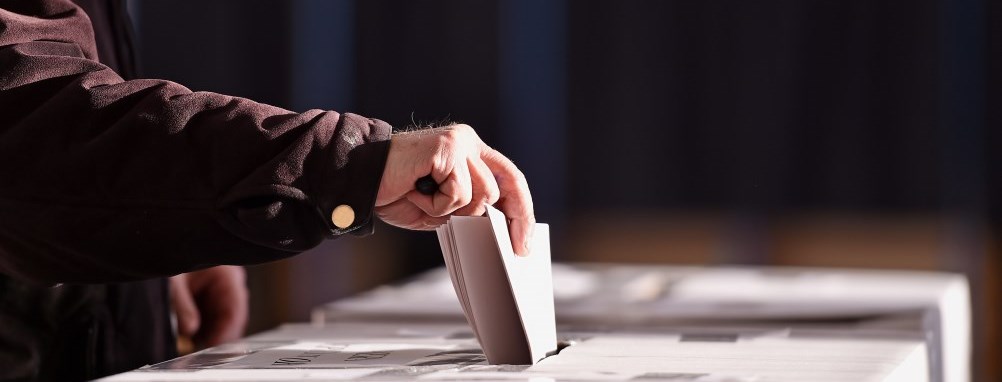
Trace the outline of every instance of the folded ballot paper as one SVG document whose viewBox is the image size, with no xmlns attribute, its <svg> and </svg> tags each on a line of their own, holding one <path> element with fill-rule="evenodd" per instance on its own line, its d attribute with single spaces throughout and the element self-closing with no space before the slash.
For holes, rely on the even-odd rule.
<svg viewBox="0 0 1002 382">
<path fill-rule="evenodd" d="M 534 233 L 531 256 L 517 257 L 513 251 L 505 217 L 500 210 L 487 206 L 487 216 L 477 217 L 454 216 L 437 230 L 446 265 L 464 314 L 490 364 L 534 364 L 547 356 L 556 352 L 556 330 L 548 228 L 547 224 L 537 224 Z"/>
</svg>

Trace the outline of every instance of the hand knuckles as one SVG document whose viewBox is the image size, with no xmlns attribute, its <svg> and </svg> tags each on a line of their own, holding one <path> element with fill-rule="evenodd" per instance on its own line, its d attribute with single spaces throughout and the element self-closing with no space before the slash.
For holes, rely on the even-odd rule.
<svg viewBox="0 0 1002 382">
<path fill-rule="evenodd" d="M 464 205 L 462 206 L 469 205 L 473 200 L 473 196 L 470 194 L 463 193 L 465 194 L 459 195 L 457 201 L 459 205 Z"/>
<path fill-rule="evenodd" d="M 453 141 L 462 141 L 466 140 L 469 135 L 470 131 L 466 128 L 461 127 L 465 125 L 460 125 L 460 128 L 449 129 L 445 134 L 450 137 Z"/>
<path fill-rule="evenodd" d="M 497 187 L 492 187 L 487 189 L 484 198 L 485 204 L 492 204 L 500 199 L 500 191 Z"/>
<path fill-rule="evenodd" d="M 461 125 L 461 130 L 470 141 L 475 142 L 482 142 L 478 134 L 474 128 L 465 124 Z"/>
<path fill-rule="evenodd" d="M 458 149 L 473 146 L 473 142 L 478 142 L 479 138 L 474 130 L 469 125 L 455 125 L 455 126 L 445 131 L 442 135 L 442 137 L 448 146 L 454 149 Z"/>
<path fill-rule="evenodd" d="M 436 136 L 436 140 L 435 145 L 440 152 L 449 152 L 453 151 L 456 144 L 456 138 L 453 134 L 449 133 L 445 133 Z"/>
<path fill-rule="evenodd" d="M 468 205 L 471 197 L 468 195 L 463 195 L 462 193 L 450 195 L 443 205 L 435 211 L 437 216 L 443 216 L 448 214 L 451 210 Z"/>
<path fill-rule="evenodd" d="M 468 134 L 472 133 L 475 134 L 475 132 L 472 127 L 466 124 L 453 124 L 455 125 L 451 125 L 451 130 L 457 132 L 464 134 Z"/>
</svg>

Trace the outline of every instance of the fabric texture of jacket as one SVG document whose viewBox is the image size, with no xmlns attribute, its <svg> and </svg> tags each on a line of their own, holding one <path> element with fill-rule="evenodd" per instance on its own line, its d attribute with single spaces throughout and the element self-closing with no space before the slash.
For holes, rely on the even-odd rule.
<svg viewBox="0 0 1002 382">
<path fill-rule="evenodd" d="M 119 343 L 130 341 L 152 347 L 164 341 L 166 291 L 162 277 L 220 264 L 252 264 L 285 258 L 342 234 L 370 232 L 375 198 L 389 147 L 390 126 L 382 121 L 320 109 L 297 113 L 245 99 L 208 92 L 194 92 L 169 80 L 130 79 L 133 70 L 122 1 L 82 0 L 6 0 L 0 3 L 0 302 L 0 377 L 44 378 L 43 370 L 82 350 L 57 344 L 62 332 L 75 325 L 92 337 L 93 348 L 130 348 Z M 152 361 L 105 362 L 94 358 L 77 378 L 91 378 Z M 356 218 L 348 227 L 336 227 L 330 219 L 332 210 L 342 204 L 353 208 Z M 118 327 L 131 320 L 144 320 L 145 338 L 132 338 Z M 164 358 L 169 352 L 150 351 L 140 358 Z M 18 325 L 39 333 L 11 334 Z M 98 351 L 78 356 L 103 357 Z"/>
</svg>

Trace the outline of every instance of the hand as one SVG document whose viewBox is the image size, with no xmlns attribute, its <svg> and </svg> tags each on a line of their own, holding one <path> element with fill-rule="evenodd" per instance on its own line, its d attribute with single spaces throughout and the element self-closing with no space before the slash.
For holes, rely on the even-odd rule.
<svg viewBox="0 0 1002 382">
<path fill-rule="evenodd" d="M 246 285 L 244 268 L 237 266 L 217 266 L 203 270 L 177 275 L 169 279 L 171 305 L 176 315 L 179 336 L 191 338 L 198 348 L 214 346 L 222 343 L 239 339 L 242 335 L 248 319 L 248 291 Z"/>
<path fill-rule="evenodd" d="M 494 205 L 503 212 L 509 220 L 509 229 L 514 253 L 527 257 L 535 221 L 530 193 L 524 175 L 510 160 L 484 143 L 470 126 L 460 124 L 445 127 L 394 134 L 376 202 L 376 212 L 380 218 L 390 224 L 409 229 L 430 230 L 446 222 L 449 215 L 479 216 L 484 214 L 487 205 Z M 416 180 L 430 174 L 439 184 L 438 192 L 431 196 L 422 194 L 415 189 Z"/>
</svg>

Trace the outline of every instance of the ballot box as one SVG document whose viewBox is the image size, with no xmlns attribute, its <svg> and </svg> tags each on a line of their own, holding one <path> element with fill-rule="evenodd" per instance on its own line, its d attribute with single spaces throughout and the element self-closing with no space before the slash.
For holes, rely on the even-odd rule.
<svg viewBox="0 0 1002 382">
<path fill-rule="evenodd" d="M 193 381 L 392 380 L 676 381 L 968 381 L 969 307 L 966 280 L 960 276 L 940 273 L 784 268 L 633 266 L 600 264 L 554 264 L 553 277 L 559 351 L 532 365 L 489 365 L 464 317 L 446 272 L 438 268 L 401 283 L 383 286 L 365 293 L 317 307 L 310 323 L 289 324 L 231 343 L 103 379 L 107 381 Z"/>
<path fill-rule="evenodd" d="M 848 327 L 880 327 L 914 333 L 924 339 L 928 356 L 929 378 L 934 381 L 966 381 L 970 379 L 970 311 L 969 288 L 965 277 L 957 274 L 934 272 L 779 267 L 687 267 L 654 265 L 584 264 L 553 264 L 554 297 L 558 324 L 589 325 L 612 328 L 658 327 L 688 325 L 741 325 L 809 328 L 827 324 Z M 435 269 L 398 284 L 386 285 L 356 296 L 320 306 L 314 310 L 312 320 L 318 326 L 325 322 L 391 320 L 463 322 L 464 318 L 445 269 Z"/>
<path fill-rule="evenodd" d="M 241 381 L 356 380 L 385 381 L 403 380 L 462 381 L 476 380 L 589 381 L 928 381 L 927 352 L 922 338 L 905 331 L 855 327 L 798 328 L 790 327 L 686 326 L 608 330 L 603 328 L 562 326 L 559 330 L 562 346 L 559 352 L 533 365 L 489 365 L 468 327 L 462 323 L 421 323 L 384 321 L 314 324 L 291 324 L 232 343 L 104 379 L 103 381 Z"/>
</svg>

